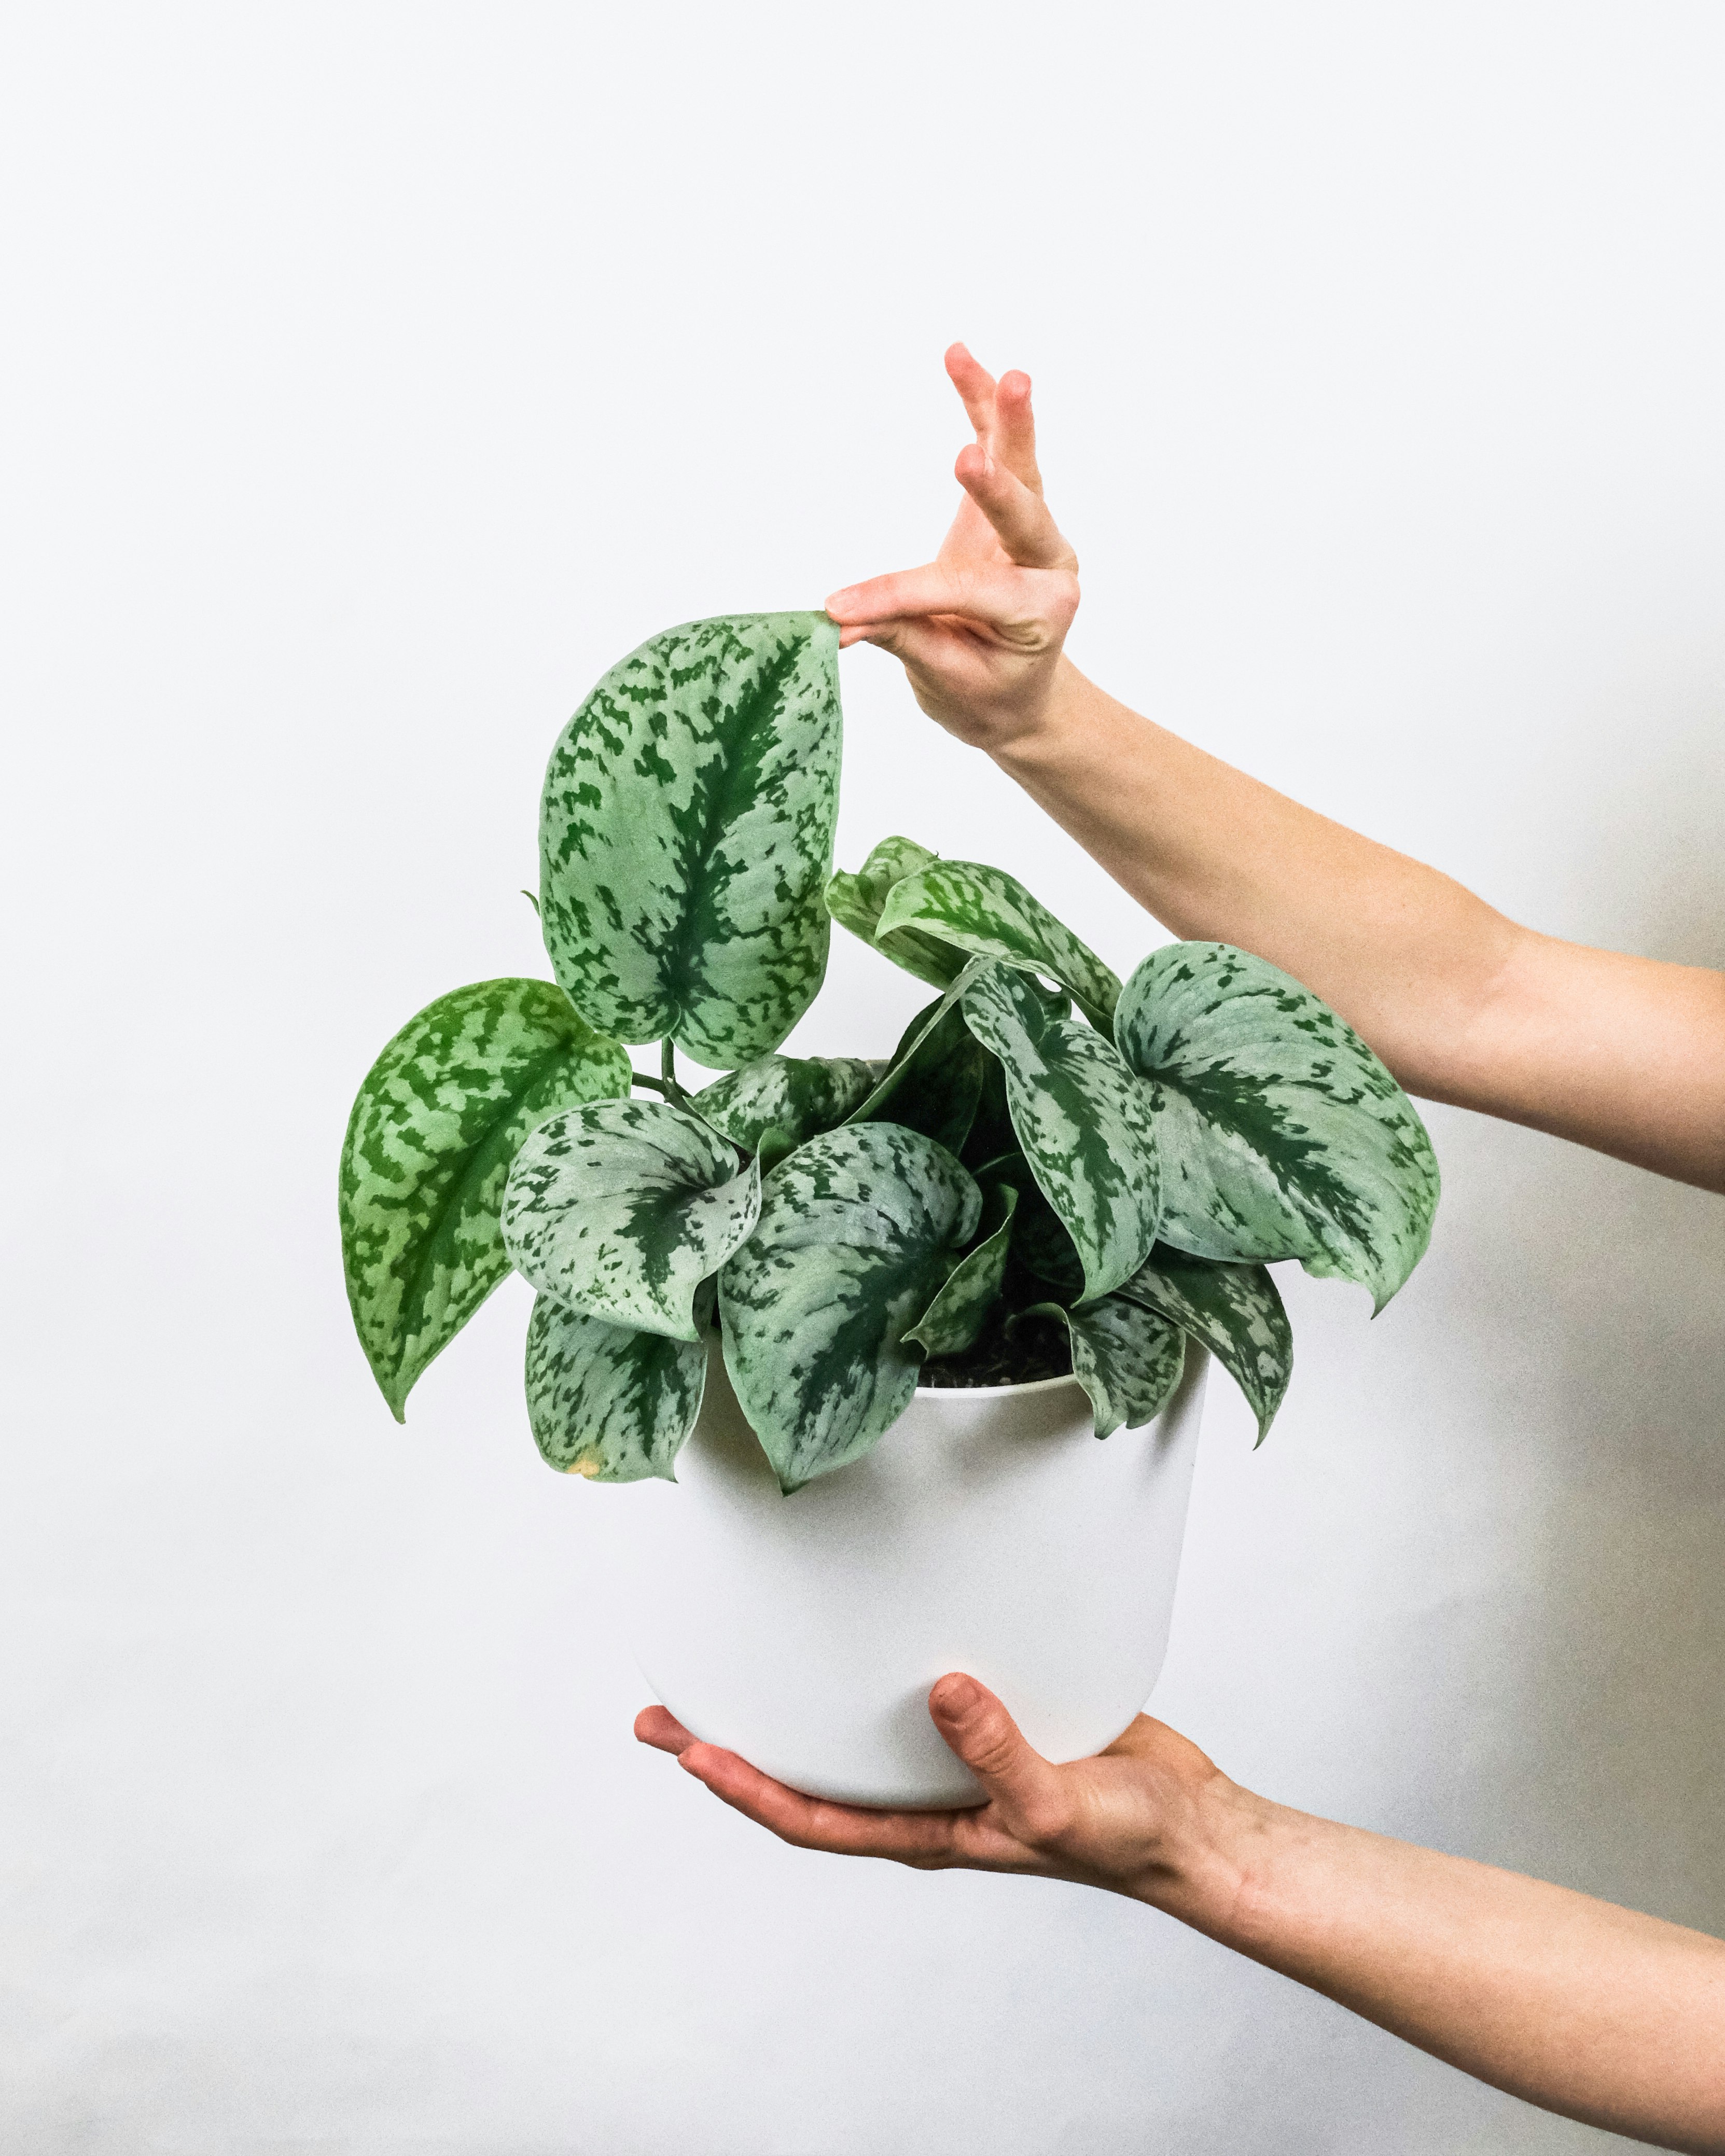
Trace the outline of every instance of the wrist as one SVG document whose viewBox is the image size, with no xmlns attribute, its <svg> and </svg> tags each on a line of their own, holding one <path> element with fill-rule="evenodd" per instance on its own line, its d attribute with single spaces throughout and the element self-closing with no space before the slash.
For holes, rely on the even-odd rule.
<svg viewBox="0 0 1725 2156">
<path fill-rule="evenodd" d="M 1018 715 L 1011 728 L 986 745 L 992 758 L 1009 775 L 1023 783 L 1035 773 L 1064 760 L 1074 739 L 1084 731 L 1091 703 L 1097 692 L 1063 653 L 1049 675 L 1043 696 Z"/>
<path fill-rule="evenodd" d="M 1280 1808 L 1230 1780 L 1215 1769 L 1189 1789 L 1177 1824 L 1172 1826 L 1164 1848 L 1130 1890 L 1134 1897 L 1214 1938 L 1226 1938 L 1243 1928 L 1245 1912 L 1260 1894 L 1273 1849 Z"/>
</svg>

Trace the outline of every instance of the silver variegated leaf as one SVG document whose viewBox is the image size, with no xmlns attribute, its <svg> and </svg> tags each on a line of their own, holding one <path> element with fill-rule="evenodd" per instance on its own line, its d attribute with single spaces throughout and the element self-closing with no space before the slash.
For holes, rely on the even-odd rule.
<svg viewBox="0 0 1725 2156">
<path fill-rule="evenodd" d="M 761 1185 L 758 1160 L 739 1171 L 736 1149 L 697 1116 L 672 1104 L 631 1101 L 600 1103 L 552 1117 L 522 1146 L 509 1177 L 502 1215 L 503 1236 L 515 1265 L 536 1288 L 578 1312 L 691 1342 L 701 1334 L 696 1294 L 750 1234 L 759 1212 Z"/>
<path fill-rule="evenodd" d="M 994 1056 L 983 1055 L 983 1079 L 977 1109 L 960 1158 L 975 1173 L 979 1166 L 1001 1156 L 1019 1152 L 1018 1141 L 1011 1122 L 1004 1069 Z"/>
<path fill-rule="evenodd" d="M 1291 1330 L 1278 1288 L 1270 1273 L 1260 1265 L 1220 1262 L 1196 1258 L 1159 1242 L 1147 1263 L 1118 1292 L 1166 1317 L 1209 1349 L 1238 1383 L 1257 1419 L 1259 1443 L 1266 1435 L 1287 1389 L 1292 1373 L 1293 1347 Z"/>
<path fill-rule="evenodd" d="M 891 885 L 880 916 L 878 937 L 916 932 L 955 945 L 969 954 L 998 960 L 1050 977 L 1067 988 L 1093 1024 L 1107 1032 L 1122 988 L 1117 975 L 1012 875 L 984 865 L 943 860 Z"/>
<path fill-rule="evenodd" d="M 630 1044 L 670 1037 L 709 1068 L 736 1068 L 777 1047 L 810 1003 L 824 976 L 830 927 L 822 896 L 831 860 L 841 744 L 836 627 L 822 613 L 721 617 L 656 635 L 605 675 L 560 737 L 550 759 L 541 809 L 543 937 L 559 982 L 588 1017 Z"/>
<path fill-rule="evenodd" d="M 824 901 L 831 917 L 863 940 L 874 945 L 911 973 L 938 988 L 947 988 L 963 969 L 966 955 L 951 944 L 911 928 L 883 937 L 878 933 L 881 911 L 895 883 L 935 864 L 939 856 L 906 838 L 891 836 L 877 844 L 857 873 L 835 872 L 828 883 Z"/>
<path fill-rule="evenodd" d="M 1070 1310 L 1053 1302 L 1034 1306 L 1024 1314 L 1065 1324 L 1070 1335 L 1073 1372 L 1091 1402 L 1096 1437 L 1103 1440 L 1122 1427 L 1136 1428 L 1154 1419 L 1172 1395 L 1183 1369 L 1186 1337 L 1178 1327 L 1154 1312 L 1117 1294 Z"/>
<path fill-rule="evenodd" d="M 695 1426 L 703 1397 L 707 1363 L 706 1340 L 691 1342 L 623 1327 L 578 1313 L 542 1293 L 536 1299 L 526 1337 L 526 1387 L 531 1427 L 541 1455 L 555 1470 L 602 1481 L 624 1482 L 657 1477 L 673 1481 L 675 1458 Z"/>
<path fill-rule="evenodd" d="M 999 1185 L 989 1194 L 990 1215 L 999 1224 L 960 1260 L 915 1326 L 907 1329 L 903 1338 L 920 1344 L 930 1358 L 960 1354 L 973 1344 L 999 1295 L 1009 1253 L 1013 1217 L 1019 1200 L 1017 1191 L 1009 1185 Z"/>
<path fill-rule="evenodd" d="M 1225 1260 L 1299 1259 L 1312 1274 L 1349 1279 L 1368 1288 L 1379 1310 L 1406 1280 L 1427 1246 L 1440 1191 L 1438 1167 L 1424 1125 L 1394 1078 L 1353 1029 L 1299 983 L 1270 963 L 1223 944 L 1195 942 L 1168 946 L 1147 957 L 1127 986 L 1117 1015 L 1116 1038 L 1129 1065 L 1146 1080 L 1164 1173 L 1163 1240 L 1198 1255 Z"/>
<path fill-rule="evenodd" d="M 970 1032 L 951 990 L 947 995 L 916 1014 L 901 1037 L 879 1086 L 854 1112 L 851 1121 L 886 1121 L 920 1132 L 957 1156 L 965 1144 L 981 1099 L 988 1056 Z"/>
<path fill-rule="evenodd" d="M 905 1409 L 916 1388 L 919 1354 L 903 1333 L 923 1313 L 978 1224 L 982 1199 L 974 1181 L 951 1155 L 922 1135 L 885 1123 L 850 1127 L 810 1139 L 766 1179 L 757 1228 L 720 1276 L 725 1358 L 737 1398 L 788 1493 L 866 1452 Z"/>
<path fill-rule="evenodd" d="M 1063 1298 L 1072 1302 L 1082 1296 L 1085 1288 L 1084 1268 L 1073 1240 L 1045 1196 L 1027 1160 L 1015 1145 L 1013 1151 L 974 1167 L 972 1171 L 983 1188 L 1004 1182 L 1015 1191 L 1018 1199 L 1013 1225 L 1012 1247 L 1014 1257 L 1038 1281 L 1055 1289 Z"/>
<path fill-rule="evenodd" d="M 896 1120 L 893 1103 L 900 1089 L 916 1075 L 918 1052 L 933 1041 L 952 1012 L 957 1007 L 967 988 L 986 969 L 987 961 L 971 960 L 939 999 L 916 1015 L 901 1040 L 888 1065 L 869 1094 L 846 1119 L 848 1125 Z"/>
<path fill-rule="evenodd" d="M 837 1127 L 865 1100 L 882 1074 L 880 1065 L 856 1058 L 789 1058 L 770 1054 L 703 1087 L 695 1097 L 700 1115 L 746 1152 L 755 1152 L 769 1129 L 782 1133 L 787 1150 L 819 1132 Z"/>
<path fill-rule="evenodd" d="M 1083 1268 L 1086 1299 L 1109 1293 L 1137 1271 L 1150 1252 L 1160 1216 L 1158 1165 L 1148 1098 L 1108 1039 L 1076 1021 L 1054 1018 L 1033 983 L 1010 965 L 990 964 L 964 991 L 963 1006 L 968 1024 L 1004 1066 L 1012 1123 L 1038 1184 L 1076 1245 Z"/>
<path fill-rule="evenodd" d="M 499 1223 L 506 1178 L 518 1147 L 535 1124 L 565 1106 L 628 1092 L 630 1065 L 621 1044 L 595 1033 L 552 982 L 502 978 L 464 987 L 420 1011 L 385 1047 L 360 1088 L 347 1127 L 340 1163 L 339 1209 L 347 1291 L 359 1338 L 385 1398 L 398 1421 L 413 1383 L 511 1269 Z"/>
</svg>

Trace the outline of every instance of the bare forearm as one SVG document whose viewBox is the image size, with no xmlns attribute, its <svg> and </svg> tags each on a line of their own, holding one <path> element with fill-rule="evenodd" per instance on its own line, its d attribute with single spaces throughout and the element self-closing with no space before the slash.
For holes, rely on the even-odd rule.
<svg viewBox="0 0 1725 2156">
<path fill-rule="evenodd" d="M 1520 931 L 1450 879 L 1313 813 L 1127 709 L 1065 664 L 1046 725 L 997 751 L 997 760 L 1142 904 L 1178 936 L 1231 942 L 1285 968 L 1331 1004 L 1384 1055 L 1404 1081 L 1431 1094 L 1445 1089 L 1471 1017 L 1502 972 Z"/>
<path fill-rule="evenodd" d="M 934 1686 L 929 1705 L 936 1726 L 976 1777 L 988 1800 L 979 1808 L 941 1814 L 855 1810 L 798 1794 L 718 1748 L 698 1743 L 659 1707 L 637 1722 L 643 1740 L 670 1751 L 726 1801 L 799 1846 L 893 1859 L 925 1869 L 956 1865 L 1057 1877 L 1139 1900 L 1315 1990 L 1464 2071 L 1543 2107 L 1676 2149 L 1725 2156 L 1725 1943 L 1565 1890 L 1320 1820 L 1268 1802 L 1231 1782 L 1198 1748 L 1163 1724 L 1142 1715 L 1103 1754 L 1057 1767 L 1028 1746 L 1000 1701 L 973 1679 L 952 1674 Z"/>
<path fill-rule="evenodd" d="M 1041 722 L 993 747 L 995 760 L 1174 934 L 1235 943 L 1285 968 L 1347 1018 L 1410 1091 L 1544 1128 L 1710 1188 L 1725 1184 L 1725 978 L 1709 972 L 1583 949 L 1520 927 L 1447 876 L 1307 809 L 1120 705 L 1062 660 Z"/>
<path fill-rule="evenodd" d="M 1725 1943 L 1550 1885 L 1275 1807 L 1217 1778 L 1204 1810 L 1204 1830 L 1194 1856 L 1144 1887 L 1140 1897 L 1479 2078 L 1548 2109 L 1671 2148 L 1725 2152 Z"/>
</svg>

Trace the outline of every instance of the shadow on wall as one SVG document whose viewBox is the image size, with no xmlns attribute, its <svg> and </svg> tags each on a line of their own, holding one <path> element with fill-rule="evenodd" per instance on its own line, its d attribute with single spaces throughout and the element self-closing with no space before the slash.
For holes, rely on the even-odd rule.
<svg viewBox="0 0 1725 2156">
<path fill-rule="evenodd" d="M 1253 1455 L 1244 1409 L 1218 1388 L 1200 1466 L 1169 1671 L 1153 1708 L 1208 1747 L 1226 1768 L 1282 1801 L 1559 1882 L 1725 1936 L 1725 1199 L 1478 1116 L 1429 1109 L 1446 1187 L 1431 1254 L 1406 1291 L 1369 1327 L 1357 1299 L 1280 1268 L 1301 1348 L 1293 1390 L 1271 1443 Z M 1323 2001 L 1245 1969 L 1202 1964 L 1219 2053 L 1180 2128 L 1189 2156 L 1406 2146 L 1567 2150 L 1598 2138 L 1465 2082 Z M 1717 749 L 1696 738 L 1602 806 L 1572 886 L 1592 906 L 1540 925 L 1686 963 L 1725 964 L 1725 848 L 1694 843 L 1725 793 L 1705 784 Z"/>
<path fill-rule="evenodd" d="M 1472 1388 L 1508 1479 L 1523 1441 L 1533 1459 L 1538 1531 L 1522 1545 L 1531 1569 L 1516 1645 L 1516 1687 L 1527 1722 L 1517 1747 L 1534 1769 L 1524 1811 L 1504 1805 L 1496 1860 L 1725 1934 L 1725 1847 L 1716 1825 L 1725 1794 L 1725 1200 L 1559 1142 L 1458 1114 L 1441 1116 L 1446 1195 L 1443 1241 L 1451 1257 L 1439 1267 L 1425 1340 L 1472 1342 L 1468 1375 L 1446 1354 L 1443 1383 Z M 1589 865 L 1609 890 L 1631 863 L 1655 863 L 1658 883 L 1639 907 L 1612 906 L 1615 946 L 1683 963 L 1725 967 L 1725 849 L 1719 844 L 1721 732 L 1716 725 L 1673 765 L 1629 773 L 1622 798 L 1603 812 Z"/>
</svg>

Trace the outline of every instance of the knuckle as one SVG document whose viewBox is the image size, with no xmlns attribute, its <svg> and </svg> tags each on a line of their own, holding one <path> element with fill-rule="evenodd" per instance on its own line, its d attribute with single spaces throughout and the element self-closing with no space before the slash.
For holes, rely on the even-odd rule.
<svg viewBox="0 0 1725 2156">
<path fill-rule="evenodd" d="M 964 1749 L 968 1763 L 982 1774 L 998 1776 L 1008 1773 L 1018 1756 L 1021 1742 L 1015 1731 L 996 1723 L 985 1727 Z"/>
</svg>

